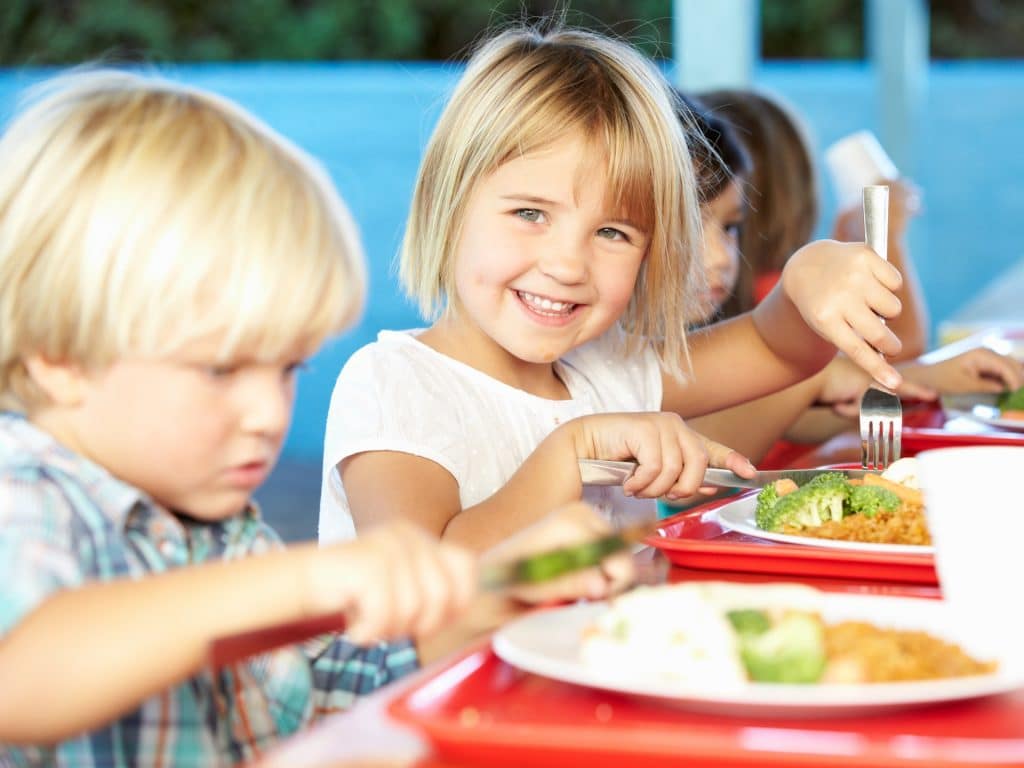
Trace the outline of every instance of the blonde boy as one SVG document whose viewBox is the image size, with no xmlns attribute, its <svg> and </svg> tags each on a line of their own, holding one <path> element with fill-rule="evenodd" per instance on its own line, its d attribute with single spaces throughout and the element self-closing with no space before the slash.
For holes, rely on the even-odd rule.
<svg viewBox="0 0 1024 768">
<path fill-rule="evenodd" d="M 296 148 L 230 102 L 184 86 L 123 73 L 98 71 L 60 78 L 12 124 L 0 142 L 0 524 L 0 743 L 0 759 L 19 765 L 223 765 L 251 759 L 321 711 L 337 708 L 417 666 L 417 649 L 410 641 L 379 642 L 400 635 L 427 636 L 467 606 L 474 590 L 476 564 L 461 550 L 439 545 L 408 525 L 382 527 L 346 547 L 284 549 L 249 501 L 272 468 L 290 421 L 296 368 L 325 338 L 350 322 L 362 303 L 363 275 L 360 250 L 349 215 L 321 170 Z M 339 610 L 349 614 L 349 636 L 283 649 L 212 674 L 205 667 L 207 645 L 218 636 Z M 573 539 L 593 524 L 577 516 L 579 524 L 554 536 Z M 605 580 L 563 589 L 607 589 Z"/>
</svg>

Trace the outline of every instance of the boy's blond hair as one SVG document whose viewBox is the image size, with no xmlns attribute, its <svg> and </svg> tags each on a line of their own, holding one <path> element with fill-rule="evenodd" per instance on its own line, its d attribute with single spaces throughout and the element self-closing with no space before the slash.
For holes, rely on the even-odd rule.
<svg viewBox="0 0 1024 768">
<path fill-rule="evenodd" d="M 306 154 L 239 107 L 209 93 L 159 79 L 110 70 L 95 70 L 64 75 L 47 85 L 0 140 L 0 408 L 25 411 L 46 401 L 30 379 L 23 361 L 28 354 L 97 370 L 123 357 L 157 358 L 170 356 L 191 340 L 219 339 L 219 361 L 241 357 L 270 360 L 314 346 L 352 321 L 361 308 L 365 280 L 362 254 L 353 222 L 325 173 Z"/>
<path fill-rule="evenodd" d="M 681 377 L 687 358 L 684 316 L 704 278 L 699 255 L 701 240 L 699 205 L 690 158 L 668 86 L 649 61 L 625 43 L 584 31 L 558 30 L 544 34 L 529 29 L 514 29 L 495 36 L 475 53 L 439 120 L 420 168 L 400 258 L 400 276 L 408 294 L 418 302 L 423 315 L 430 318 L 451 307 L 455 294 L 452 262 L 469 199 L 477 183 L 509 159 L 530 153 L 580 131 L 606 162 L 613 207 L 623 209 L 649 233 L 650 241 L 631 301 L 622 320 L 634 344 L 644 340 L 652 342 L 666 370 Z"/>
</svg>

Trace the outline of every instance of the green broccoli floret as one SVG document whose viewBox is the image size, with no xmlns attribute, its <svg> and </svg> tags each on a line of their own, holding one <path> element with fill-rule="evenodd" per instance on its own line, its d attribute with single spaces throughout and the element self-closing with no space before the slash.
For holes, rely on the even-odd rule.
<svg viewBox="0 0 1024 768">
<path fill-rule="evenodd" d="M 749 634 L 760 634 L 771 628 L 771 620 L 765 611 L 754 609 L 740 609 L 727 612 L 726 616 L 736 633 L 741 636 Z"/>
<path fill-rule="evenodd" d="M 852 486 L 850 486 L 846 476 L 838 472 L 827 472 L 817 475 L 804 485 L 803 488 L 822 487 L 834 490 L 838 490 L 844 493 L 848 493 Z"/>
<path fill-rule="evenodd" d="M 843 475 L 836 473 L 829 473 L 819 476 L 793 492 L 778 499 L 770 510 L 765 510 L 759 515 L 755 511 L 755 521 L 763 530 L 780 531 L 786 527 L 799 528 L 816 527 L 830 520 L 840 520 L 843 515 L 843 503 L 851 488 Z"/>
<path fill-rule="evenodd" d="M 778 493 L 773 483 L 767 485 L 762 488 L 757 497 L 755 513 L 755 522 L 758 527 L 766 530 L 770 530 L 770 525 L 773 515 L 773 509 L 779 499 Z"/>
<path fill-rule="evenodd" d="M 853 486 L 845 502 L 845 510 L 847 514 L 861 514 L 867 517 L 872 517 L 881 511 L 893 512 L 900 508 L 901 503 L 900 499 L 894 492 L 882 487 L 871 485 Z"/>
<path fill-rule="evenodd" d="M 739 634 L 740 656 L 750 679 L 757 682 L 782 683 L 815 683 L 821 678 L 826 664 L 824 628 L 820 619 L 812 613 L 791 612 L 784 615 L 765 632 Z"/>
<path fill-rule="evenodd" d="M 1019 389 L 1001 394 L 997 401 L 998 407 L 1002 410 L 1024 410 L 1024 386 Z"/>
</svg>

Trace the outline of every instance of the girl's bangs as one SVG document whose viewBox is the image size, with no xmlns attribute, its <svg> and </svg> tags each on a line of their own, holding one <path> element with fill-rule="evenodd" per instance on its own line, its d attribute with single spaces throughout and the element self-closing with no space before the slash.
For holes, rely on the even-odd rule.
<svg viewBox="0 0 1024 768">
<path fill-rule="evenodd" d="M 652 154 L 641 136 L 627 125 L 611 123 L 602 130 L 606 156 L 607 187 L 612 198 L 608 201 L 613 210 L 622 212 L 649 236 L 655 225 L 655 204 L 656 199 L 655 180 L 665 176 L 659 170 Z"/>
</svg>

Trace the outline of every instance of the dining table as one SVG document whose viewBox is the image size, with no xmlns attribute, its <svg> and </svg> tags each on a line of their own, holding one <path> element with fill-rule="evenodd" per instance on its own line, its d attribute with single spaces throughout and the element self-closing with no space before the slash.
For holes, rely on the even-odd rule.
<svg viewBox="0 0 1024 768">
<path fill-rule="evenodd" d="M 411 766 L 415 768 L 483 768 L 487 766 L 687 766 L 691 768 L 738 768 L 742 766 L 827 766 L 951 768 L 955 766 L 1024 765 L 1024 689 L 972 700 L 839 718 L 741 717 L 696 711 L 551 679 L 517 669 L 495 655 L 487 636 L 414 674 L 360 699 L 350 710 L 327 717 L 268 752 L 253 768 L 334 768 L 364 766 Z M 930 601 L 942 598 L 938 584 L 925 579 L 845 578 L 833 575 L 798 575 L 681 565 L 670 562 L 661 548 L 646 546 L 633 553 L 639 582 L 650 584 L 704 581 L 761 582 L 799 582 L 831 593 L 886 596 Z M 698 507 L 679 516 L 693 519 L 708 513 Z M 711 509 L 729 500 L 718 500 L 705 505 Z"/>
<path fill-rule="evenodd" d="M 267 752 L 252 768 L 334 768 L 364 766 L 412 766 L 416 768 L 483 768 L 487 766 L 686 766 L 690 768 L 736 768 L 754 766 L 893 768 L 950 768 L 966 766 L 1024 766 L 1024 687 L 973 699 L 840 717 L 794 718 L 709 713 L 556 680 L 515 668 L 495 655 L 487 636 L 408 677 L 360 699 L 350 710 L 328 716 Z M 641 547 L 633 555 L 639 583 L 670 584 L 713 580 L 737 582 L 799 582 L 830 593 L 935 601 L 942 596 L 932 564 L 893 558 L 876 568 L 869 559 L 840 561 L 774 558 L 797 546 L 740 550 L 744 539 L 712 528 L 676 551 L 665 545 Z M 1024 433 L 1002 434 L 951 424 L 932 404 L 909 409 L 910 452 L 936 447 L 1001 441 L 1024 446 Z M 664 520 L 661 535 L 706 528 L 714 510 L 731 499 L 714 500 Z M 829 445 L 824 445 L 800 456 L 800 466 L 818 467 L 833 461 Z M 1024 330 L 1013 329 L 996 337 L 1024 344 Z"/>
</svg>

